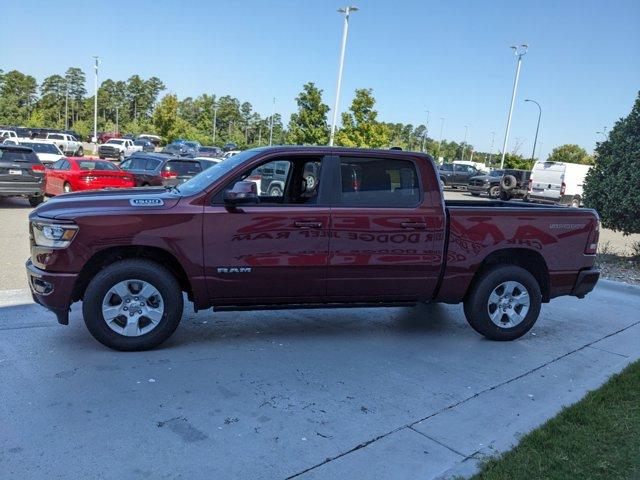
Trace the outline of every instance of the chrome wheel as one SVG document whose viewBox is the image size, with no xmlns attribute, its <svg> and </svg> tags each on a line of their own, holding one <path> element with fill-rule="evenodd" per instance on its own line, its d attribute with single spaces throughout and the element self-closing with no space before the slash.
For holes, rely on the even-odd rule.
<svg viewBox="0 0 640 480">
<path fill-rule="evenodd" d="M 514 281 L 508 281 L 500 284 L 493 290 L 488 299 L 487 308 L 490 319 L 496 325 L 501 328 L 511 328 L 520 324 L 525 318 L 529 310 L 530 304 L 529 292 L 521 283 Z"/>
<path fill-rule="evenodd" d="M 162 320 L 164 312 L 164 301 L 158 289 L 150 283 L 142 280 L 132 279 L 117 283 L 110 288 L 105 295 L 102 304 L 102 311 L 103 319 L 114 332 L 129 337 L 141 336 L 153 330 Z"/>
</svg>

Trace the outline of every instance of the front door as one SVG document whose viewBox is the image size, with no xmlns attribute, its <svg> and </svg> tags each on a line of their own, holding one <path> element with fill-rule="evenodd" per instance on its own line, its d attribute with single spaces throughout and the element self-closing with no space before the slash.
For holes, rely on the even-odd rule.
<svg viewBox="0 0 640 480">
<path fill-rule="evenodd" d="M 357 300 L 371 302 L 429 300 L 436 287 L 441 265 L 441 243 L 435 241 L 436 234 L 442 227 L 443 220 L 441 210 L 430 204 L 431 200 L 425 197 L 425 193 L 438 187 L 424 184 L 428 179 L 419 180 L 419 170 L 413 161 L 399 158 L 342 156 L 340 160 L 341 184 L 338 188 L 338 198 L 331 214 L 331 237 L 329 267 L 327 281 L 327 294 L 337 301 L 352 301 Z"/>
<path fill-rule="evenodd" d="M 254 165 L 235 178 L 211 199 L 210 205 L 205 206 L 203 232 L 204 264 L 209 294 L 214 305 L 225 305 L 295 303 L 310 303 L 322 301 L 326 293 L 326 274 L 328 258 L 330 208 L 322 199 L 321 181 L 307 189 L 303 173 L 309 170 L 308 163 L 314 163 L 320 172 L 322 159 L 318 157 L 301 156 L 297 157 L 277 157 L 278 168 L 283 171 L 277 181 L 282 181 L 281 188 L 261 188 L 261 171 L 273 169 L 274 161 Z M 239 180 L 254 181 L 260 196 L 260 203 L 226 207 L 221 194 Z"/>
</svg>

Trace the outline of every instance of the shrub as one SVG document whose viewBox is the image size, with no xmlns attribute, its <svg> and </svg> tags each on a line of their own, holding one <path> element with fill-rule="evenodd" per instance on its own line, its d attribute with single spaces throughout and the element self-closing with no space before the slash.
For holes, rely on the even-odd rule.
<svg viewBox="0 0 640 480">
<path fill-rule="evenodd" d="M 625 234 L 640 233 L 640 174 L 640 91 L 634 105 L 629 115 L 617 121 L 606 140 L 597 144 L 595 155 L 595 165 L 587 175 L 584 187 L 584 205 L 596 209 L 600 215 L 604 227 L 620 231 Z"/>
</svg>

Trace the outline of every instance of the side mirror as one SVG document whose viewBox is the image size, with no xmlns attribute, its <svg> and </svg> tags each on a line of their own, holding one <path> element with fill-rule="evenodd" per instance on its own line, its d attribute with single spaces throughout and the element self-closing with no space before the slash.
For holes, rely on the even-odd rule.
<svg viewBox="0 0 640 480">
<path fill-rule="evenodd" d="M 240 181 L 235 183 L 232 189 L 224 191 L 223 198 L 225 204 L 234 205 L 256 203 L 260 203 L 260 199 L 257 192 L 257 187 L 255 183 L 251 181 Z"/>
</svg>

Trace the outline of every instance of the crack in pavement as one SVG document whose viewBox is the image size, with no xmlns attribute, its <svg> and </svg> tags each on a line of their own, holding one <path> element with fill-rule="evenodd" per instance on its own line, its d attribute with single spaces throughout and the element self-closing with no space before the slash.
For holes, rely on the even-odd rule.
<svg viewBox="0 0 640 480">
<path fill-rule="evenodd" d="M 589 348 L 604 352 L 620 356 L 624 358 L 629 358 L 629 356 L 627 355 L 615 352 L 605 349 L 591 345 L 590 344 Z"/>
<path fill-rule="evenodd" d="M 406 428 L 416 431 L 413 426 L 421 422 L 462 405 L 480 396 L 521 379 L 573 354 L 590 347 L 594 344 L 605 339 L 627 330 L 635 326 L 640 325 L 640 320 L 629 325 L 561 355 L 510 379 L 480 391 L 429 415 L 396 428 L 375 437 L 367 441 L 363 442 L 348 450 L 327 458 L 323 461 L 285 478 L 285 480 L 290 480 L 300 476 L 308 472 L 354 452 L 363 448 L 381 439 Z M 468 457 L 462 454 L 465 459 L 473 457 L 477 452 Z M 446 445 L 442 444 L 441 445 L 461 455 Z M 613 352 L 606 352 L 613 354 Z"/>
<path fill-rule="evenodd" d="M 413 431 L 442 446 L 443 447 L 460 456 L 464 459 L 470 458 L 477 453 L 477 451 L 472 454 L 473 455 L 468 456 L 460 452 L 440 441 L 420 431 L 412 427 L 414 426 L 409 426 L 408 428 Z"/>
</svg>

